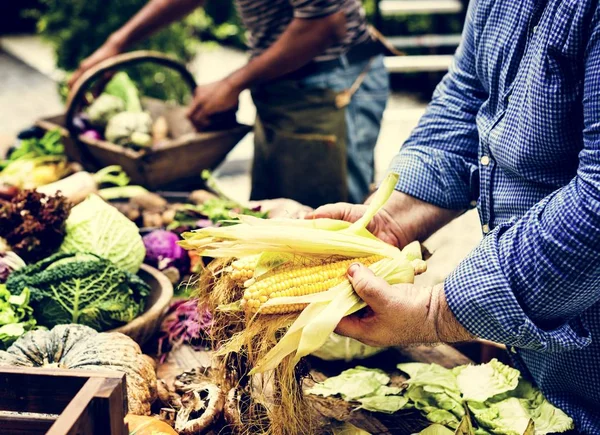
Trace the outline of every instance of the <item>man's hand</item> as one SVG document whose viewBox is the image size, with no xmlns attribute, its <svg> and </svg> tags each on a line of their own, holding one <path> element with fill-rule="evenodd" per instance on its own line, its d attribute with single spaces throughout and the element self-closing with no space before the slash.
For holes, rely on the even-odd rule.
<svg viewBox="0 0 600 435">
<path fill-rule="evenodd" d="M 97 64 L 122 52 L 121 47 L 117 44 L 110 40 L 109 40 L 99 48 L 91 55 L 89 57 L 82 61 L 79 67 L 71 76 L 68 81 L 69 88 L 72 89 L 75 84 L 84 73 Z"/>
<path fill-rule="evenodd" d="M 394 246 L 403 247 L 414 240 L 407 234 L 384 208 L 379 213 L 374 216 L 367 228 L 370 232 L 385 242 Z M 306 219 L 323 218 L 328 218 L 342 220 L 349 222 L 354 222 L 361 218 L 367 209 L 367 205 L 361 205 L 345 203 L 336 203 L 319 207 L 314 212 L 310 213 L 305 217 Z"/>
<path fill-rule="evenodd" d="M 366 309 L 342 319 L 335 332 L 342 335 L 354 338 L 368 345 L 381 347 L 466 341 L 474 338 L 460 325 L 448 307 L 441 284 L 434 287 L 420 287 L 410 284 L 390 285 L 384 280 L 376 276 L 364 265 L 355 262 L 348 270 L 348 277 L 355 291 L 368 306 Z"/>
<path fill-rule="evenodd" d="M 367 229 L 373 234 L 389 244 L 402 248 L 409 243 L 416 240 L 422 241 L 426 239 L 433 233 L 460 214 L 459 210 L 444 209 L 425 202 L 399 191 L 394 191 L 384 207 L 371 221 Z M 342 203 L 336 203 L 320 207 L 306 217 L 309 218 L 329 218 L 355 222 L 365 213 L 367 206 Z"/>
<path fill-rule="evenodd" d="M 241 89 L 233 85 L 228 78 L 220 81 L 205 85 L 198 86 L 195 91 L 194 98 L 188 110 L 187 116 L 198 131 L 210 125 L 210 116 L 221 112 L 225 112 L 237 106 Z"/>
</svg>

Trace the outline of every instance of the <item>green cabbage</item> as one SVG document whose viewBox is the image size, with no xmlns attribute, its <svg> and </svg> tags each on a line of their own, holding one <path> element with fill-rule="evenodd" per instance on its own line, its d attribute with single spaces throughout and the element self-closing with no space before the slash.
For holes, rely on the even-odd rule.
<svg viewBox="0 0 600 435">
<path fill-rule="evenodd" d="M 121 270 L 111 262 L 90 253 L 58 253 L 39 262 L 21 269 L 10 275 L 6 284 L 8 290 L 13 294 L 21 293 L 28 288 L 31 294 L 31 302 L 36 318 L 41 325 L 51 327 L 60 324 L 78 323 L 89 326 L 99 331 L 108 330 L 129 322 L 143 312 L 145 300 L 149 293 L 149 286 L 136 275 Z"/>
<path fill-rule="evenodd" d="M 66 236 L 60 248 L 60 252 L 89 252 L 111 261 L 120 268 L 131 273 L 137 273 L 144 259 L 146 251 L 137 226 L 115 208 L 105 202 L 98 195 L 92 195 L 87 199 L 73 208 L 69 217 L 66 222 Z"/>
</svg>

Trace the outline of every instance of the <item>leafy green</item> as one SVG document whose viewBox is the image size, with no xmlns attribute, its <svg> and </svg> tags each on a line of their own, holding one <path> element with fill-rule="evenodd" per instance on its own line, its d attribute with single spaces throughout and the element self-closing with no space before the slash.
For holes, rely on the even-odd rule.
<svg viewBox="0 0 600 435">
<path fill-rule="evenodd" d="M 477 401 L 482 402 L 493 396 L 509 391 L 514 390 L 517 386 L 520 374 L 518 370 L 505 365 L 494 359 L 487 364 L 463 366 L 460 370 L 455 371 L 457 374 L 456 379 L 464 399 L 468 401 Z"/>
<path fill-rule="evenodd" d="M 129 112 L 142 112 L 142 107 L 137 87 L 126 72 L 120 71 L 113 76 L 104 89 L 104 94 L 115 96 L 122 100 L 125 106 L 125 110 Z"/>
<path fill-rule="evenodd" d="M 13 295 L 27 288 L 31 291 L 31 299 L 36 318 L 40 324 L 50 327 L 60 324 L 78 323 L 89 326 L 99 331 L 107 330 L 131 321 L 143 311 L 149 290 L 148 285 L 137 276 L 120 269 L 111 262 L 91 253 L 59 253 L 37 263 L 19 270 L 10 275 L 6 287 Z"/>
<path fill-rule="evenodd" d="M 9 184 L 23 189 L 34 188 L 58 180 L 68 172 L 66 158 L 62 141 L 62 134 L 58 128 L 47 132 L 42 138 L 31 138 L 21 140 L 19 147 L 12 151 L 5 160 L 0 160 L 0 184 Z"/>
<path fill-rule="evenodd" d="M 477 426 L 474 430 L 475 434 L 522 435 L 532 420 L 535 424 L 535 434 L 559 433 L 573 428 L 572 419 L 549 403 L 540 391 L 527 381 L 519 378 L 519 371 L 494 359 L 488 363 L 479 366 L 465 365 L 449 370 L 435 364 L 410 363 L 397 365 L 399 369 L 410 375 L 405 395 L 415 407 L 423 412 L 430 421 L 455 428 L 465 414 L 462 406 L 466 404 Z"/>
<path fill-rule="evenodd" d="M 36 327 L 36 322 L 32 315 L 33 311 L 29 304 L 30 296 L 30 292 L 28 288 L 24 288 L 20 294 L 11 295 L 5 284 L 0 284 L 0 350 L 4 350 L 10 346 L 14 341 L 26 332 Z"/>
<path fill-rule="evenodd" d="M 19 147 L 14 150 L 6 161 L 13 161 L 25 158 L 31 158 L 47 156 L 60 156 L 64 155 L 64 147 L 62 143 L 62 136 L 59 128 L 46 132 L 42 138 L 31 138 L 22 140 Z"/>
<path fill-rule="evenodd" d="M 447 428 L 456 429 L 456 434 L 479 435 L 523 435 L 527 430 L 536 435 L 564 432 L 573 428 L 572 419 L 548 402 L 540 391 L 527 381 L 519 378 L 519 372 L 493 359 L 490 363 L 477 366 L 469 365 L 460 366 L 450 370 L 436 364 L 412 363 L 399 364 L 397 368 L 411 377 L 406 383 L 406 390 L 387 385 L 390 379 L 384 372 L 359 366 L 345 371 L 338 376 L 329 378 L 310 389 L 308 393 L 326 396 L 340 395 L 344 400 L 360 402 L 359 408 L 376 412 L 394 413 L 403 408 L 416 408 L 434 425 L 421 433 L 430 435 L 454 433 Z"/>
<path fill-rule="evenodd" d="M 425 429 L 420 432 L 419 435 L 454 435 L 453 431 L 440 424 L 435 423 L 431 425 Z"/>
<path fill-rule="evenodd" d="M 393 413 L 404 407 L 408 403 L 408 399 L 399 395 L 402 391 L 402 388 L 387 386 L 391 379 L 384 372 L 378 369 L 372 369 L 360 366 L 346 370 L 339 375 L 334 377 L 330 377 L 321 383 L 316 384 L 313 388 L 308 391 L 311 394 L 326 396 L 340 395 L 345 401 L 357 401 L 361 405 L 356 409 L 363 409 L 375 412 Z"/>
<path fill-rule="evenodd" d="M 392 414 L 403 408 L 408 402 L 407 398 L 403 396 L 381 395 L 382 396 L 374 395 L 375 396 L 364 397 L 357 400 L 362 405 L 358 409 L 364 409 L 369 411 L 389 413 Z"/>
<path fill-rule="evenodd" d="M 66 222 L 66 236 L 60 248 L 60 252 L 90 252 L 113 262 L 117 267 L 135 274 L 139 269 L 144 259 L 146 252 L 143 242 L 136 225 L 112 206 L 108 204 L 96 195 L 91 195 L 88 199 L 73 208 L 69 217 Z"/>
</svg>

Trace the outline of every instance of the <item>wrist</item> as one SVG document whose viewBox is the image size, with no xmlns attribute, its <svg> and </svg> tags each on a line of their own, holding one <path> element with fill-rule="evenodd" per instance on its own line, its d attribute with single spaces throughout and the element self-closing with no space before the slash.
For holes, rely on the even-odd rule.
<svg viewBox="0 0 600 435">
<path fill-rule="evenodd" d="M 428 323 L 432 325 L 435 332 L 434 333 L 438 342 L 451 343 L 470 341 L 476 338 L 464 328 L 458 321 L 450 309 L 446 299 L 443 284 L 437 284 L 432 288 Z"/>
<path fill-rule="evenodd" d="M 224 82 L 228 84 L 231 88 L 231 89 L 239 94 L 250 86 L 247 79 L 242 67 L 242 69 L 235 71 L 224 79 Z"/>
</svg>

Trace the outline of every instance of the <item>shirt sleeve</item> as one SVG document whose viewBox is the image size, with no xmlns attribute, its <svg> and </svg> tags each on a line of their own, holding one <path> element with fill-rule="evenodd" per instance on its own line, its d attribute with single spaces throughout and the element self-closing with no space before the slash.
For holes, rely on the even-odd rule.
<svg viewBox="0 0 600 435">
<path fill-rule="evenodd" d="M 294 17 L 302 19 L 312 19 L 324 17 L 336 13 L 342 9 L 344 1 L 340 0 L 290 0 L 294 10 Z"/>
<path fill-rule="evenodd" d="M 549 195 L 533 207 L 517 222 L 496 227 L 445 281 L 445 291 L 450 308 L 461 324 L 474 335 L 508 345 L 544 352 L 562 352 L 587 346 L 591 341 L 583 313 L 600 300 L 600 20 L 598 9 L 592 20 L 583 65 L 583 145 L 576 175 L 569 184 Z"/>
<path fill-rule="evenodd" d="M 478 173 L 477 156 L 479 139 L 475 117 L 488 95 L 477 75 L 475 69 L 476 49 L 473 19 L 477 1 L 473 0 L 470 4 L 466 19 L 461 42 L 458 48 L 448 73 L 437 87 L 425 113 L 414 131 L 393 160 L 388 171 L 401 174 L 396 189 L 422 200 L 444 208 L 453 209 L 465 209 L 471 206 L 471 201 L 478 197 Z"/>
</svg>

